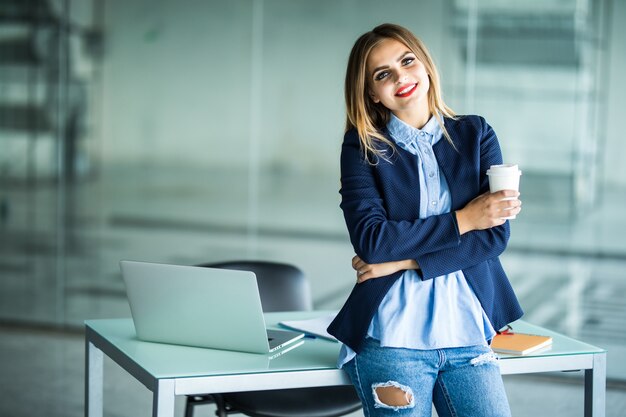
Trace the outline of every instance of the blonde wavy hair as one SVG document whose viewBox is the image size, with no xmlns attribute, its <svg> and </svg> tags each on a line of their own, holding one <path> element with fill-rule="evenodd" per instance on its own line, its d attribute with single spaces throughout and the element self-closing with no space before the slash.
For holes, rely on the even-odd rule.
<svg viewBox="0 0 626 417">
<path fill-rule="evenodd" d="M 455 118 L 455 114 L 452 109 L 447 106 L 443 100 L 438 72 L 429 52 L 425 45 L 409 30 L 401 26 L 387 23 L 378 26 L 358 38 L 353 47 L 349 57 L 345 80 L 345 95 L 347 120 L 345 131 L 356 129 L 367 161 L 372 164 L 369 155 L 389 160 L 385 151 L 376 147 L 376 140 L 385 143 L 395 152 L 395 145 L 380 132 L 390 120 L 390 111 L 381 103 L 375 103 L 369 95 L 369 79 L 366 68 L 368 59 L 373 49 L 386 39 L 394 39 L 404 44 L 424 65 L 430 81 L 430 87 L 428 93 L 429 110 L 435 117 L 449 143 L 454 147 L 452 140 L 445 127 L 442 117 Z"/>
</svg>

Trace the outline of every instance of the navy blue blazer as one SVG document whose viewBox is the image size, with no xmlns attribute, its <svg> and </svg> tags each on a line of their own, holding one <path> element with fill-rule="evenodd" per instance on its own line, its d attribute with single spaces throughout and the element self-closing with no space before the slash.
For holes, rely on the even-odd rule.
<svg viewBox="0 0 626 417">
<path fill-rule="evenodd" d="M 441 170 L 448 183 L 451 196 L 451 212 L 419 219 L 420 186 L 415 156 L 397 146 L 393 155 L 387 145 L 379 143 L 379 149 L 387 149 L 390 160 L 379 159 L 375 166 L 365 162 L 356 130 L 350 130 L 345 134 L 341 155 L 341 206 L 355 253 L 368 264 L 411 259 L 415 259 L 421 268 L 420 276 L 424 281 L 461 269 L 496 331 L 520 317 L 523 313 L 498 257 L 506 248 L 510 233 L 509 223 L 488 229 L 459 234 L 454 211 L 463 208 L 470 200 L 489 190 L 486 172 L 491 165 L 502 163 L 501 151 L 495 133 L 481 116 L 461 116 L 457 119 L 445 119 L 444 123 L 455 145 L 456 149 L 444 138 L 434 145 L 433 149 Z M 391 275 L 356 284 L 343 307 L 328 328 L 329 333 L 358 353 L 366 336 L 369 325 L 386 293 L 403 271 L 399 271 Z"/>
</svg>

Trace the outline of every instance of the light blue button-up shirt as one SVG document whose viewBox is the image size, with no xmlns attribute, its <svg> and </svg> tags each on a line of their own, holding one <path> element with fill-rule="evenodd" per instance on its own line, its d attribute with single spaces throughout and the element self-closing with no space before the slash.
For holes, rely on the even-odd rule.
<svg viewBox="0 0 626 417">
<path fill-rule="evenodd" d="M 417 349 L 425 350 L 486 344 L 496 334 L 473 291 L 468 284 L 461 270 L 429 280 L 422 281 L 415 270 L 408 270 L 403 273 L 386 294 L 370 324 L 367 335 L 380 341 L 381 346 Z M 443 131 L 433 116 L 422 129 L 415 128 L 403 122 L 392 114 L 387 127 L 392 138 L 398 146 L 416 156 L 415 162 L 419 171 L 420 189 L 420 219 L 449 212 L 451 207 L 450 195 L 447 181 L 441 173 L 432 146 L 442 139 Z M 347 345 L 342 345 L 337 365 L 341 367 L 356 355 Z"/>
</svg>

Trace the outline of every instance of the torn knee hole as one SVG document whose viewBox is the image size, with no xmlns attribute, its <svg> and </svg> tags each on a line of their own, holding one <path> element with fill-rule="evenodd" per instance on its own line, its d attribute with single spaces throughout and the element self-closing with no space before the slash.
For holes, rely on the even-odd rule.
<svg viewBox="0 0 626 417">
<path fill-rule="evenodd" d="M 414 402 L 412 390 L 408 387 L 393 381 L 389 381 L 385 383 L 375 384 L 372 386 L 375 399 L 375 405 L 378 407 L 382 407 L 391 408 L 397 410 L 403 408 L 414 407 Z"/>
<path fill-rule="evenodd" d="M 378 397 L 381 402 L 387 405 L 394 406 L 404 406 L 410 404 L 412 398 L 411 394 L 406 392 L 400 388 L 393 386 L 388 386 L 386 387 L 380 387 L 376 388 L 376 392 Z"/>
</svg>

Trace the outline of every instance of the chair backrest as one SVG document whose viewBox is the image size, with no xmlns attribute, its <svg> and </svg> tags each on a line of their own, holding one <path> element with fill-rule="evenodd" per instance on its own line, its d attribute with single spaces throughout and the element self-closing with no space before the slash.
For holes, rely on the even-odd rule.
<svg viewBox="0 0 626 417">
<path fill-rule="evenodd" d="M 205 267 L 253 271 L 257 278 L 262 307 L 264 312 L 288 311 L 305 311 L 312 310 L 312 302 L 309 284 L 303 272 L 298 268 L 292 265 L 276 262 L 244 260 L 240 261 L 233 261 L 201 264 L 197 266 Z"/>
</svg>

